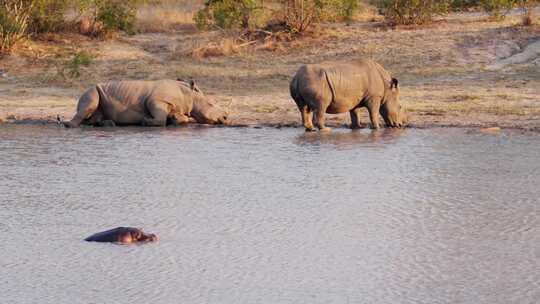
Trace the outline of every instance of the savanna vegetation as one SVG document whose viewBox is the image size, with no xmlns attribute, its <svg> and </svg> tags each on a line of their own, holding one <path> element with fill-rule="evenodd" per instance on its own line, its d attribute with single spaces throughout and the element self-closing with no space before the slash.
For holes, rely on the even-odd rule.
<svg viewBox="0 0 540 304">
<path fill-rule="evenodd" d="M 194 78 L 205 92 L 214 96 L 224 106 L 232 105 L 232 119 L 239 123 L 294 124 L 299 122 L 297 110 L 288 93 L 288 82 L 300 64 L 330 60 L 346 60 L 357 57 L 367 57 L 379 61 L 400 79 L 402 99 L 413 115 L 415 124 L 457 125 L 488 124 L 540 127 L 540 105 L 537 98 L 540 94 L 540 59 L 530 58 L 526 63 L 507 66 L 505 72 L 490 70 L 492 66 L 505 67 L 505 59 L 524 52 L 540 35 L 538 2 L 530 0 L 194 0 L 0 0 L 0 101 L 0 120 L 51 119 L 60 114 L 68 118 L 73 111 L 76 99 L 85 88 L 98 82 L 127 79 Z M 347 115 L 330 117 L 330 125 L 347 121 Z"/>
<path fill-rule="evenodd" d="M 390 25 L 418 25 L 432 22 L 434 18 L 444 16 L 451 11 L 476 9 L 486 11 L 495 19 L 501 20 L 514 7 L 522 7 L 524 18 L 524 24 L 532 24 L 531 10 L 537 0 L 349 0 L 207 0 L 203 3 L 199 3 L 199 8 L 191 13 L 193 21 L 199 30 L 259 30 L 268 33 L 280 31 L 292 34 L 301 34 L 307 31 L 315 24 L 323 22 L 351 22 L 369 4 L 376 7 Z M 17 42 L 26 37 L 31 37 L 41 33 L 59 32 L 77 29 L 84 34 L 97 37 L 110 35 L 118 30 L 133 34 L 138 30 L 135 25 L 138 9 L 145 6 L 157 5 L 168 1 L 151 0 L 2 0 L 0 8 L 0 53 L 9 53 Z M 156 22 L 164 21 L 147 15 Z"/>
</svg>

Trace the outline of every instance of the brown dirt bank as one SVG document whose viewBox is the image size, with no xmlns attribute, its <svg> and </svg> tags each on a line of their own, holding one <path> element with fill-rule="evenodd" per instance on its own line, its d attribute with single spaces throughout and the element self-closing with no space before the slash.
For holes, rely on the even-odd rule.
<svg viewBox="0 0 540 304">
<path fill-rule="evenodd" d="M 142 34 L 131 36 L 122 36 L 115 40 L 99 41 L 76 35 L 50 35 L 36 41 L 27 41 L 14 55 L 0 60 L 0 121 L 10 123 L 54 123 L 58 114 L 68 120 L 74 113 L 78 96 L 88 87 L 98 82 L 123 79 L 149 79 L 193 77 L 207 94 L 216 98 L 219 105 L 229 105 L 234 126 L 300 126 L 299 114 L 288 92 L 288 84 L 296 69 L 303 63 L 366 57 L 378 60 L 399 79 L 402 89 L 401 99 L 411 114 L 411 126 L 420 128 L 437 126 L 470 127 L 498 126 L 504 128 L 540 130 L 540 60 L 506 66 L 499 70 L 487 69 L 489 65 L 520 52 L 540 38 L 540 27 L 518 27 L 519 18 L 510 18 L 503 22 L 486 22 L 481 18 L 468 15 L 456 15 L 446 21 L 422 28 L 389 30 L 376 23 L 356 23 L 349 26 L 338 24 L 323 25 L 323 33 L 319 36 L 278 44 L 248 46 L 229 57 L 192 58 L 189 51 L 221 38 L 221 33 L 199 33 L 185 28 L 174 33 Z M 65 77 L 66 62 L 82 49 L 93 57 L 90 66 L 81 66 L 81 76 L 77 78 Z M 341 127 L 349 122 L 348 114 L 328 115 L 329 127 Z M 362 122 L 368 123 L 367 113 Z"/>
<path fill-rule="evenodd" d="M 407 128 L 437 128 L 444 127 L 467 128 L 476 128 L 499 127 L 503 129 L 518 129 L 530 131 L 540 132 L 540 116 L 506 115 L 472 114 L 455 113 L 447 114 L 431 114 L 413 114 L 413 121 L 407 125 Z M 289 113 L 279 114 L 266 114 L 243 112 L 245 113 L 236 112 L 232 119 L 231 124 L 223 127 L 270 127 L 281 128 L 285 127 L 302 128 L 299 115 Z M 63 118 L 70 117 L 75 108 L 60 107 L 55 110 L 49 109 L 45 110 L 41 109 L 21 110 L 19 114 L 11 114 L 0 120 L 0 124 L 25 124 L 34 125 L 57 124 L 57 114 Z M 350 123 L 348 115 L 333 115 L 328 117 L 327 121 L 327 125 L 332 128 L 348 128 Z M 367 129 L 369 120 L 366 114 L 363 126 Z"/>
</svg>

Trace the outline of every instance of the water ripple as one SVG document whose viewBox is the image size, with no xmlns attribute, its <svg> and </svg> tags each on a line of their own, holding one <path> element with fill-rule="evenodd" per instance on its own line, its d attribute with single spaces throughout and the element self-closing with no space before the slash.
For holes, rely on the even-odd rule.
<svg viewBox="0 0 540 304">
<path fill-rule="evenodd" d="M 0 232 L 4 238 L 0 253 L 0 283 L 3 287 L 1 303 L 126 303 L 130 302 L 181 303 L 534 303 L 540 298 L 540 212 L 538 134 L 504 132 L 496 137 L 457 129 L 358 131 L 338 130 L 328 134 L 308 133 L 294 129 L 157 128 L 79 129 L 72 130 L 39 126 L 0 126 Z M 123 225 L 142 227 L 161 236 L 159 243 L 134 246 L 88 243 L 82 240 L 91 233 Z"/>
</svg>

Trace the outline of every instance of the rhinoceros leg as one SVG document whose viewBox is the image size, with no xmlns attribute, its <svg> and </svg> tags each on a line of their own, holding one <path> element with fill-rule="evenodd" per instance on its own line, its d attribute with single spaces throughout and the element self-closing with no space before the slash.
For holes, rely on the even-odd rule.
<svg viewBox="0 0 540 304">
<path fill-rule="evenodd" d="M 116 123 L 112 120 L 103 120 L 100 122 L 100 126 L 105 127 L 116 127 Z"/>
<path fill-rule="evenodd" d="M 379 112 L 382 98 L 378 97 L 372 97 L 374 98 L 370 98 L 367 102 L 367 110 L 368 108 L 371 124 L 371 128 L 374 129 L 379 129 L 379 120 L 380 122 Z"/>
<path fill-rule="evenodd" d="M 328 105 L 324 106 L 323 105 L 319 105 L 318 107 L 314 109 L 314 112 L 315 124 L 319 129 L 321 131 L 329 131 L 332 129 L 330 128 L 325 126 L 325 116 L 326 110 L 328 107 Z"/>
<path fill-rule="evenodd" d="M 168 115 L 169 117 L 169 104 L 165 102 L 152 100 L 148 100 L 146 103 L 146 107 L 151 116 L 152 117 L 144 117 L 142 120 L 142 126 L 166 126 L 167 120 Z"/>
<path fill-rule="evenodd" d="M 314 131 L 312 119 L 312 112 L 310 108 L 306 105 L 303 105 L 301 109 L 300 110 L 302 119 L 303 127 L 304 125 L 306 131 Z"/>
<path fill-rule="evenodd" d="M 360 116 L 361 108 L 355 108 L 348 113 L 350 113 L 351 121 L 351 129 L 357 129 L 361 128 L 360 123 Z"/>
<path fill-rule="evenodd" d="M 78 102 L 77 108 L 77 112 L 73 118 L 69 122 L 65 122 L 64 125 L 69 128 L 72 127 L 78 127 L 82 122 L 91 117 L 98 108 L 99 104 L 99 95 L 96 88 L 91 88 L 84 93 L 80 98 Z"/>
<path fill-rule="evenodd" d="M 183 114 L 179 113 L 174 113 L 173 115 L 169 116 L 167 120 L 167 124 L 173 125 L 176 126 L 183 124 L 185 124 L 189 122 L 189 117 Z"/>
<path fill-rule="evenodd" d="M 95 126 L 99 126 L 102 124 L 103 120 L 104 119 L 103 114 L 99 108 L 90 116 L 90 117 L 84 120 L 81 124 L 86 124 Z"/>
</svg>

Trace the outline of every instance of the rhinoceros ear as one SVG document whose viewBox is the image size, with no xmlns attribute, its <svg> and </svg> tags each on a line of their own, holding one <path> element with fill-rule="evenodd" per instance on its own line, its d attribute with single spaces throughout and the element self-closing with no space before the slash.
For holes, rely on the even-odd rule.
<svg viewBox="0 0 540 304">
<path fill-rule="evenodd" d="M 398 86 L 398 80 L 396 78 L 392 78 L 391 80 L 391 84 L 390 88 L 392 89 L 396 88 L 397 90 Z"/>
<path fill-rule="evenodd" d="M 196 84 L 194 80 L 192 78 L 189 82 L 190 86 L 190 88 L 194 91 L 201 93 L 200 89 L 199 88 Z"/>
</svg>

